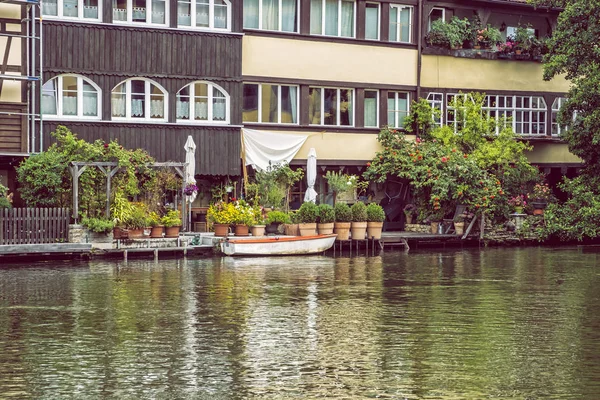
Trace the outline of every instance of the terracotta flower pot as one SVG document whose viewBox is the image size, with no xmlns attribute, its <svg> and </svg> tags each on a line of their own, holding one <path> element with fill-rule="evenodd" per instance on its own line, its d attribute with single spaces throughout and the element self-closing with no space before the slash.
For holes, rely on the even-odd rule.
<svg viewBox="0 0 600 400">
<path fill-rule="evenodd" d="M 332 234 L 334 230 L 334 223 L 319 223 L 318 225 L 317 223 L 318 234 L 322 235 L 327 234 Z"/>
<path fill-rule="evenodd" d="M 294 236 L 300 236 L 299 226 L 298 225 L 300 224 L 284 224 L 284 229 L 285 235 Z"/>
<path fill-rule="evenodd" d="M 128 229 L 129 235 L 127 236 L 131 239 L 138 239 L 143 237 L 144 228 L 133 228 L 132 229 Z"/>
<path fill-rule="evenodd" d="M 367 225 L 367 239 L 371 239 L 372 238 L 377 240 L 381 239 L 383 226 L 383 222 L 368 222 Z"/>
<path fill-rule="evenodd" d="M 462 236 L 464 232 L 464 221 L 462 222 L 454 222 L 454 226 L 456 235 Z"/>
<path fill-rule="evenodd" d="M 336 240 L 348 240 L 350 235 L 351 222 L 335 222 L 334 227 L 334 231 L 337 235 Z"/>
<path fill-rule="evenodd" d="M 165 230 L 165 238 L 176 238 L 180 235 L 179 234 L 181 227 L 179 226 L 175 226 L 173 227 L 166 227 Z"/>
<path fill-rule="evenodd" d="M 164 230 L 164 226 L 155 226 L 151 228 L 150 235 L 151 238 L 162 238 L 163 236 Z"/>
<path fill-rule="evenodd" d="M 248 225 L 242 224 L 236 224 L 234 230 L 235 236 L 249 236 L 249 229 Z"/>
<path fill-rule="evenodd" d="M 229 225 L 227 224 L 216 224 L 216 222 L 213 226 L 214 232 L 216 237 L 227 237 L 229 232 Z"/>
<path fill-rule="evenodd" d="M 315 223 L 300 223 L 299 225 L 298 223 L 299 232 L 300 236 L 312 236 L 316 235 L 317 224 Z"/>
<path fill-rule="evenodd" d="M 266 226 L 264 225 L 255 225 L 250 228 L 251 230 L 251 235 L 256 237 L 257 236 L 265 236 Z"/>
<path fill-rule="evenodd" d="M 353 240 L 364 240 L 366 236 L 367 224 L 366 220 L 363 222 L 352 222 L 351 225 L 351 236 Z"/>
</svg>

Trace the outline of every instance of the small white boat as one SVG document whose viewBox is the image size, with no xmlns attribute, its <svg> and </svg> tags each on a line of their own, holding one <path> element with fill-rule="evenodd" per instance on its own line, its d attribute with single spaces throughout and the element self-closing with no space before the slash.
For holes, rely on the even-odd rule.
<svg viewBox="0 0 600 400">
<path fill-rule="evenodd" d="M 220 244 L 221 250 L 224 254 L 229 256 L 238 255 L 250 256 L 251 255 L 261 256 L 272 255 L 300 255 L 320 253 L 331 248 L 335 241 L 337 234 L 330 234 L 328 235 L 302 236 L 283 236 L 248 238 L 226 238 Z"/>
</svg>

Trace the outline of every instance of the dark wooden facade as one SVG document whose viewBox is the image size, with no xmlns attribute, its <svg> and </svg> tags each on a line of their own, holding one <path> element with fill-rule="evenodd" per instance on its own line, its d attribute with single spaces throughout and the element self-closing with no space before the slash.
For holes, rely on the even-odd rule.
<svg viewBox="0 0 600 400">
<path fill-rule="evenodd" d="M 16 113 L 14 114 L 0 114 L 0 153 L 27 153 L 27 133 L 26 123 L 27 119 L 25 115 L 27 108 L 26 104 L 20 103 L 16 103 L 0 102 L 0 112 L 5 113 Z"/>
<path fill-rule="evenodd" d="M 50 133 L 60 124 L 67 126 L 81 138 L 90 141 L 98 139 L 108 140 L 117 139 L 124 147 L 145 149 L 158 161 L 184 161 L 185 156 L 183 147 L 188 135 L 192 135 L 197 146 L 196 159 L 196 173 L 204 175 L 241 175 L 240 151 L 241 142 L 240 138 L 242 86 L 241 70 L 242 66 L 242 34 L 159 28 L 149 26 L 124 26 L 108 24 L 86 24 L 44 20 L 44 81 L 62 74 L 76 74 L 86 77 L 100 87 L 102 99 L 102 121 L 44 120 L 44 149 L 52 143 Z M 111 122 L 111 92 L 120 82 L 133 77 L 149 78 L 167 90 L 168 100 L 167 123 L 126 122 Z M 218 85 L 226 91 L 230 98 L 230 125 L 182 125 L 176 123 L 176 94 L 183 87 L 195 81 L 207 81 Z M 234 6 L 232 20 L 233 29 L 241 30 L 241 3 L 233 2 Z M 111 8 L 105 4 L 105 11 Z"/>
</svg>

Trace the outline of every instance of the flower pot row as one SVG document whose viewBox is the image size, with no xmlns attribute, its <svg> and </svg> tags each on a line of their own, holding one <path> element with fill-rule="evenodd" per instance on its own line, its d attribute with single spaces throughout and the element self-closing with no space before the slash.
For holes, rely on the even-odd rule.
<svg viewBox="0 0 600 400">
<path fill-rule="evenodd" d="M 157 226 L 153 227 L 143 228 L 133 228 L 127 229 L 120 227 L 115 227 L 113 230 L 113 235 L 114 239 L 131 239 L 154 238 L 178 238 L 181 226 L 170 226 L 172 227 Z"/>
</svg>

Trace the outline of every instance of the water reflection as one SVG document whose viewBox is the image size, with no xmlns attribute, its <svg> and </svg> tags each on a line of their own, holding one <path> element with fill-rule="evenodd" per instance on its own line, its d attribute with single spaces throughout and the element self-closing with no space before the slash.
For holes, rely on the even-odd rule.
<svg viewBox="0 0 600 400">
<path fill-rule="evenodd" d="M 345 258 L 315 257 L 132 261 L 127 263 L 93 262 L 86 264 L 40 264 L 27 268 L 4 266 L 0 269 L 0 398 L 283 398 L 484 398 L 598 398 L 600 394 L 600 320 L 595 311 L 600 304 L 596 254 L 570 249 L 521 248 L 454 251 L 383 252 L 381 256 Z"/>
</svg>

